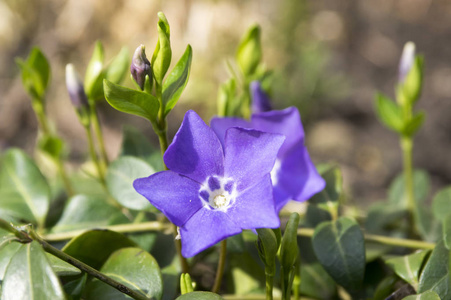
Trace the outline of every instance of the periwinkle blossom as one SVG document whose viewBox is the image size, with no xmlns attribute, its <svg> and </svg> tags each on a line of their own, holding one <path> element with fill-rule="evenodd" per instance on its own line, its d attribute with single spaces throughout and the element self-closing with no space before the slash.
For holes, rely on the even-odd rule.
<svg viewBox="0 0 451 300">
<path fill-rule="evenodd" d="M 224 141 L 225 133 L 229 127 L 235 127 L 250 128 L 271 133 L 279 133 L 286 137 L 285 141 L 278 153 L 276 162 L 271 172 L 271 177 L 276 208 L 279 212 L 285 204 L 290 200 L 301 201 L 305 201 L 320 191 L 325 188 L 325 181 L 318 173 L 310 157 L 304 142 L 305 135 L 298 110 L 294 107 L 290 107 L 282 110 L 270 110 L 269 100 L 261 88 L 258 82 L 251 83 L 251 90 L 253 98 L 253 113 L 250 121 L 235 117 L 223 118 L 216 117 L 212 119 L 211 126 L 223 143 Z"/>
<path fill-rule="evenodd" d="M 180 228 L 183 257 L 191 257 L 222 240 L 230 236 L 238 234 L 244 229 L 269 228 L 277 228 L 280 224 L 274 203 L 270 173 L 274 165 L 278 151 L 285 139 L 282 135 L 241 128 L 229 128 L 225 133 L 222 144 L 212 129 L 193 111 L 188 111 L 172 143 L 168 148 L 164 156 L 164 161 L 169 169 L 134 181 L 134 188 L 167 216 L 169 220 Z"/>
</svg>

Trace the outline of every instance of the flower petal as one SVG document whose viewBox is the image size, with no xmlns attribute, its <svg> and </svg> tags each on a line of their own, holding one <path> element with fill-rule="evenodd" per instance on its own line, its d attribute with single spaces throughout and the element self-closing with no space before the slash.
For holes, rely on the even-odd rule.
<svg viewBox="0 0 451 300">
<path fill-rule="evenodd" d="M 252 128 L 251 123 L 243 119 L 235 117 L 215 117 L 210 121 L 210 125 L 213 130 L 216 134 L 224 148 L 224 144 L 225 134 L 227 130 L 228 129 L 232 127 Z"/>
<path fill-rule="evenodd" d="M 191 257 L 212 246 L 230 236 L 235 235 L 241 232 L 241 230 L 224 212 L 211 210 L 203 208 L 193 215 L 180 229 L 182 248 L 182 255 L 187 258 Z"/>
<path fill-rule="evenodd" d="M 303 201 L 307 201 L 310 197 L 322 190 L 325 186 L 325 181 L 318 173 L 315 166 L 311 160 L 307 149 L 302 142 L 298 142 L 282 159 L 280 168 L 276 175 L 277 179 L 274 185 L 274 194 L 277 212 L 290 200 Z"/>
<path fill-rule="evenodd" d="M 266 175 L 260 182 L 247 189 L 238 196 L 234 203 L 227 211 L 228 216 L 233 220 L 233 222 L 243 229 L 270 228 L 276 228 L 280 227 L 280 220 L 276 212 L 272 191 L 272 186 L 270 178 L 270 175 Z"/>
<path fill-rule="evenodd" d="M 224 176 L 232 178 L 236 182 L 238 191 L 241 191 L 260 181 L 262 177 L 270 173 L 273 167 L 278 152 L 285 138 L 279 134 L 268 133 L 255 130 L 232 127 L 227 130 L 225 140 Z"/>
<path fill-rule="evenodd" d="M 149 200 L 154 206 L 165 214 L 171 222 L 178 226 L 182 226 L 194 214 L 202 207 L 202 203 L 199 197 L 200 184 L 187 177 L 183 176 L 171 171 L 162 171 L 145 178 L 140 178 L 134 181 L 133 185 L 136 191 Z"/>
<path fill-rule="evenodd" d="M 250 84 L 250 88 L 252 97 L 252 111 L 253 113 L 257 113 L 269 111 L 272 109 L 271 106 L 269 97 L 266 94 L 261 87 L 261 85 L 259 81 L 254 81 Z"/>
<path fill-rule="evenodd" d="M 254 114 L 252 116 L 252 128 L 266 132 L 282 134 L 286 137 L 285 141 L 279 152 L 279 157 L 283 156 L 293 145 L 300 141 L 304 141 L 304 132 L 299 113 L 296 107 L 290 107 L 283 110 L 276 110 Z"/>
<path fill-rule="evenodd" d="M 186 176 L 200 183 L 204 182 L 208 176 L 215 175 L 223 175 L 223 151 L 219 139 L 210 127 L 208 127 L 205 123 L 194 111 L 191 110 L 186 113 L 182 123 L 172 143 L 168 148 L 164 156 L 164 160 L 168 168 L 173 171 Z"/>
</svg>

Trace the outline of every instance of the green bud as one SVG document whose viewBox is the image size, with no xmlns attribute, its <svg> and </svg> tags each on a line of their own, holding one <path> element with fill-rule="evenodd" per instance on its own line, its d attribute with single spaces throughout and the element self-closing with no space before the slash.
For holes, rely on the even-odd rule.
<svg viewBox="0 0 451 300">
<path fill-rule="evenodd" d="M 152 67 L 155 80 L 161 86 L 164 77 L 170 65 L 172 57 L 172 52 L 170 42 L 170 29 L 169 24 L 165 16 L 161 11 L 158 14 L 159 19 L 158 24 L 158 40 L 155 51 L 154 51 L 151 62 Z"/>
<path fill-rule="evenodd" d="M 424 61 L 423 57 L 419 55 L 415 55 L 415 43 L 409 42 L 405 44 L 402 55 L 400 60 L 399 71 L 399 76 L 398 80 L 399 84 L 397 90 L 397 101 L 403 106 L 407 104 L 412 105 L 417 101 L 420 95 L 422 87 L 423 75 L 423 67 Z"/>
<path fill-rule="evenodd" d="M 104 58 L 104 50 L 102 45 L 100 41 L 97 41 L 94 50 L 93 54 L 89 63 L 86 70 L 84 84 L 86 93 L 89 99 L 96 100 L 103 97 L 103 86 L 104 72 L 103 68 Z"/>
<path fill-rule="evenodd" d="M 260 27 L 257 25 L 255 25 L 250 28 L 242 39 L 238 48 L 236 55 L 236 59 L 239 66 L 246 78 L 254 74 L 262 58 L 262 53 L 260 37 Z"/>
</svg>

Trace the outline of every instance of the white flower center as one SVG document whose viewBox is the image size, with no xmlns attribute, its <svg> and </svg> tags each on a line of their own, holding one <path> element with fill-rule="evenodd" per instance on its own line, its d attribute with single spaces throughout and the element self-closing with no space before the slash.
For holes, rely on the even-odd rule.
<svg viewBox="0 0 451 300">
<path fill-rule="evenodd" d="M 199 191 L 199 196 L 201 200 L 204 204 L 204 207 L 208 209 L 218 210 L 226 212 L 229 207 L 233 204 L 237 195 L 236 187 L 232 179 L 226 178 L 222 178 L 214 176 L 210 176 L 204 183 Z"/>
</svg>

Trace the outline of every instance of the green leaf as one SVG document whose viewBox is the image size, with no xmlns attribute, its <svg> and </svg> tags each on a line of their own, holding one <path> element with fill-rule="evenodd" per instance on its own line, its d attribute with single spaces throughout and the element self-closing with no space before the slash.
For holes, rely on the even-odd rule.
<svg viewBox="0 0 451 300">
<path fill-rule="evenodd" d="M 58 160 L 61 156 L 63 151 L 64 145 L 64 143 L 62 139 L 56 136 L 47 135 L 43 135 L 39 140 L 39 149 L 49 156 L 51 158 L 54 160 Z"/>
<path fill-rule="evenodd" d="M 338 201 L 343 190 L 342 182 L 343 182 L 341 170 L 337 167 L 329 167 L 320 174 L 326 182 L 326 187 L 320 192 L 314 195 L 309 201 L 309 203 L 316 204 L 325 204 L 328 202 L 336 202 Z"/>
<path fill-rule="evenodd" d="M 441 222 L 445 220 L 445 219 L 451 212 L 451 187 L 446 187 L 438 192 L 434 197 L 432 203 L 432 209 L 434 216 L 437 220 Z"/>
<path fill-rule="evenodd" d="M 161 299 L 163 286 L 161 273 L 158 264 L 154 258 L 148 253 L 139 248 L 123 248 L 114 252 L 105 263 L 99 271 L 103 273 L 117 281 L 127 286 L 136 292 L 141 293 L 142 295 L 152 299 Z M 99 280 L 95 279 L 87 286 L 87 299 L 103 300 L 124 299 L 129 299 L 129 297 Z"/>
<path fill-rule="evenodd" d="M 397 275 L 405 281 L 413 286 L 418 291 L 418 286 L 420 270 L 423 264 L 423 262 L 429 251 L 422 250 L 424 251 L 417 252 L 413 254 L 400 257 L 391 258 L 385 261 L 394 271 Z"/>
<path fill-rule="evenodd" d="M 223 300 L 223 298 L 219 295 L 214 293 L 208 292 L 196 291 L 198 292 L 193 292 L 179 296 L 176 300 Z"/>
<path fill-rule="evenodd" d="M 413 176 L 413 182 L 415 199 L 418 205 L 422 205 L 426 199 L 429 192 L 430 184 L 430 180 L 429 176 L 426 171 L 420 170 L 415 170 Z M 390 185 L 388 193 L 389 202 L 399 206 L 407 210 L 408 204 L 407 196 L 405 193 L 405 181 L 402 173 L 401 175 L 397 176 Z"/>
<path fill-rule="evenodd" d="M 135 247 L 135 244 L 122 234 L 108 230 L 90 230 L 74 238 L 66 244 L 62 250 L 67 254 L 74 257 L 91 266 L 94 268 L 99 269 L 112 253 L 119 249 L 127 247 Z"/>
<path fill-rule="evenodd" d="M 421 294 L 415 295 L 411 295 L 404 298 L 402 299 L 405 300 L 443 300 L 435 292 L 431 291 L 427 291 L 427 292 Z"/>
<path fill-rule="evenodd" d="M 153 124 L 156 120 L 159 107 L 159 102 L 155 97 L 147 93 L 131 89 L 117 85 L 107 80 L 104 80 L 104 85 L 105 97 L 109 104 L 116 109 L 123 112 L 139 116 L 149 120 Z"/>
<path fill-rule="evenodd" d="M 239 253 L 232 253 L 228 256 L 228 260 L 230 265 L 231 272 L 227 274 L 232 278 L 227 280 L 233 288 L 234 294 L 243 295 L 255 292 L 264 289 L 265 282 L 265 278 L 264 271 L 260 264 L 253 258 L 249 252 Z"/>
<path fill-rule="evenodd" d="M 22 245 L 11 260 L 6 270 L 4 279 L 2 285 L 2 290 L 1 299 L 5 300 L 14 299 L 27 299 L 32 300 L 53 299 L 51 300 L 65 299 L 64 293 L 57 276 L 51 267 L 41 247 L 37 242 L 33 241 L 32 243 Z"/>
<path fill-rule="evenodd" d="M 49 63 L 47 59 L 39 48 L 35 47 L 31 51 L 29 56 L 26 61 L 20 60 L 22 59 L 17 59 L 16 62 L 21 69 L 22 81 L 25 88 L 31 97 L 37 99 L 42 99 L 48 86 L 50 75 L 50 67 Z"/>
<path fill-rule="evenodd" d="M 22 245 L 18 242 L 13 242 L 6 245 L 0 249 L 0 281 L 3 281 L 4 275 L 7 267 L 12 258 Z"/>
<path fill-rule="evenodd" d="M 152 69 L 156 82 L 161 86 L 165 75 L 170 65 L 172 56 L 172 52 L 170 42 L 170 29 L 169 24 L 165 16 L 162 12 L 158 13 L 159 20 L 157 25 L 158 31 L 158 42 L 151 61 L 152 65 Z"/>
<path fill-rule="evenodd" d="M 2 160 L 2 167 L 0 171 L 0 189 L 3 195 L 8 194 L 8 198 L 0 198 L 0 212 L 4 207 L 9 211 L 20 210 L 26 205 L 27 209 L 31 212 L 31 216 L 26 213 L 24 214 L 20 211 L 16 211 L 17 215 L 21 215 L 27 217 L 26 221 L 31 222 L 35 222 L 42 228 L 49 208 L 50 198 L 50 190 L 46 180 L 39 170 L 34 162 L 21 150 L 13 149 L 6 152 Z M 12 198 L 17 203 L 12 203 Z"/>
<path fill-rule="evenodd" d="M 322 267 L 319 263 L 307 264 L 301 263 L 301 277 L 300 290 L 301 294 L 310 297 L 317 299 L 336 299 L 333 297 L 336 293 L 336 286 L 333 280 Z"/>
<path fill-rule="evenodd" d="M 447 249 L 450 250 L 451 250 L 451 214 L 448 214 L 446 218 L 443 221 L 443 237 L 444 243 Z"/>
<path fill-rule="evenodd" d="M 347 217 L 342 217 L 337 220 L 330 222 L 324 222 L 318 226 L 315 230 L 312 241 L 315 254 L 324 268 L 335 281 L 342 286 L 352 294 L 358 292 L 361 288 L 365 270 L 365 253 L 364 238 L 359 226 L 354 220 Z"/>
<path fill-rule="evenodd" d="M 52 229 L 52 232 L 62 232 L 85 229 L 89 229 L 95 227 L 99 227 L 111 225 L 117 222 L 118 219 L 122 219 L 125 223 L 127 220 L 119 208 L 115 207 L 101 199 L 96 197 L 84 195 L 76 195 L 70 199 L 66 206 L 60 219 Z"/>
<path fill-rule="evenodd" d="M 376 96 L 376 112 L 378 117 L 382 123 L 390 129 L 397 132 L 401 132 L 404 126 L 401 108 L 393 101 L 382 94 L 378 93 Z"/>
<path fill-rule="evenodd" d="M 292 213 L 289 218 L 281 241 L 280 252 L 279 258 L 281 266 L 281 286 L 283 298 L 290 297 L 291 293 L 292 284 L 295 276 L 296 270 L 295 266 L 299 259 L 299 252 L 297 242 L 297 231 L 300 217 L 298 213 Z"/>
<path fill-rule="evenodd" d="M 48 260 L 54 272 L 59 276 L 71 276 L 81 274 L 81 271 L 77 268 L 68 263 L 53 255 L 49 253 L 45 253 Z"/>
<path fill-rule="evenodd" d="M 152 208 L 152 206 L 148 200 L 138 193 L 136 191 L 133 186 L 134 180 L 138 178 L 147 177 L 155 173 L 152 167 L 144 161 L 134 157 L 128 156 L 123 156 L 111 163 L 108 169 L 106 177 L 106 181 L 108 190 L 115 199 L 122 205 L 130 209 L 139 210 L 143 210 Z"/>
<path fill-rule="evenodd" d="M 426 117 L 425 113 L 423 112 L 418 112 L 406 123 L 402 131 L 403 134 L 409 136 L 413 136 L 420 128 L 424 122 Z"/>
<path fill-rule="evenodd" d="M 449 250 L 445 246 L 443 241 L 439 241 L 433 251 L 424 268 L 420 276 L 419 287 L 418 293 L 422 293 L 430 290 L 435 292 L 439 295 L 442 300 L 451 300 L 451 295 L 449 263 Z"/>
<path fill-rule="evenodd" d="M 103 97 L 103 87 L 102 82 L 105 76 L 103 68 L 104 58 L 104 51 L 102 43 L 100 41 L 96 41 L 93 53 L 90 61 L 88 64 L 87 69 L 85 75 L 84 85 L 85 91 L 87 95 L 90 99 L 96 100 Z"/>
<path fill-rule="evenodd" d="M 253 25 L 255 26 L 250 27 L 241 41 L 237 50 L 236 57 L 237 62 L 239 66 L 245 77 L 249 77 L 254 73 L 262 58 L 262 50 L 260 38 L 260 27 L 257 25 Z"/>
<path fill-rule="evenodd" d="M 165 116 L 173 109 L 181 95 L 187 84 L 189 77 L 192 59 L 192 49 L 190 45 L 188 45 L 184 53 L 172 71 L 164 82 L 163 87 L 163 96 L 162 94 L 164 109 L 164 114 Z"/>
<path fill-rule="evenodd" d="M 129 51 L 127 47 L 122 47 L 120 51 L 112 61 L 109 65 L 106 70 L 105 78 L 110 81 L 117 84 L 123 81 L 126 75 L 129 71 L 130 63 L 130 55 Z"/>
<path fill-rule="evenodd" d="M 386 277 L 380 281 L 376 288 L 372 299 L 375 300 L 384 300 L 393 293 L 396 284 L 399 279 L 394 275 L 389 275 L 391 276 Z"/>
<path fill-rule="evenodd" d="M 67 295 L 69 295 L 71 300 L 80 300 L 85 289 L 87 281 L 88 275 L 89 274 L 85 273 L 82 276 L 74 280 L 68 282 L 64 284 L 64 289 Z"/>
</svg>

